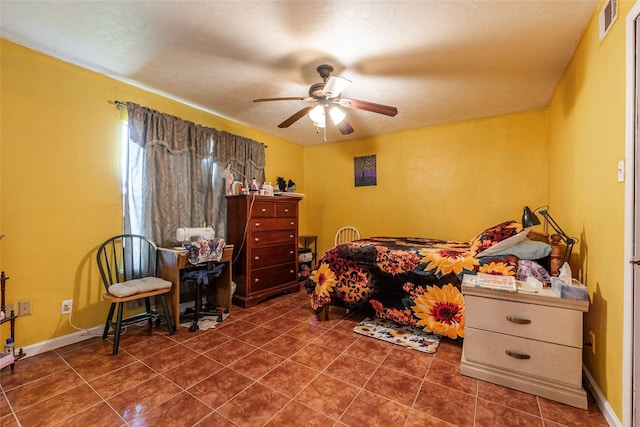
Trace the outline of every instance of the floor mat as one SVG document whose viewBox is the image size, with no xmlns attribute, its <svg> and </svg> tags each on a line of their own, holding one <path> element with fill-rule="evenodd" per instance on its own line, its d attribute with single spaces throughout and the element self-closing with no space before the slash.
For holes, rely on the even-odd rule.
<svg viewBox="0 0 640 427">
<path fill-rule="evenodd" d="M 417 328 L 400 325 L 394 322 L 384 319 L 376 318 L 366 318 L 361 323 L 354 327 L 353 331 L 359 334 L 388 342 L 408 348 L 432 354 L 436 352 L 440 342 L 440 336 L 427 333 Z"/>
</svg>

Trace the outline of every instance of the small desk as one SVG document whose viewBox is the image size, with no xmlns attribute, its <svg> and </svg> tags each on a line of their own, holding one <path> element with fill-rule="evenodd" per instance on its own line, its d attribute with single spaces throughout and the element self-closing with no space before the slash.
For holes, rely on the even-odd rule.
<svg viewBox="0 0 640 427">
<path fill-rule="evenodd" d="M 173 283 L 171 291 L 168 295 L 168 304 L 171 314 L 173 323 L 177 327 L 179 324 L 180 308 L 180 274 L 181 270 L 201 266 L 205 266 L 209 263 L 204 263 L 196 265 L 191 264 L 188 260 L 188 251 L 160 247 L 158 250 L 158 276 Z M 232 300 L 232 267 L 233 245 L 227 245 L 224 249 L 223 255 L 220 261 L 212 261 L 212 263 L 219 263 L 226 264 L 220 277 L 216 279 L 215 285 L 216 299 L 218 305 L 226 308 L 230 311 Z"/>
</svg>

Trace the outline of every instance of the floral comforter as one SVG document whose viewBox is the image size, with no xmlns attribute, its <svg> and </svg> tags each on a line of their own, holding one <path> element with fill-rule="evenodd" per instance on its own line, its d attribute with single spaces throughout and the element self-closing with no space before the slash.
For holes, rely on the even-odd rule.
<svg viewBox="0 0 640 427">
<path fill-rule="evenodd" d="M 422 238 L 398 238 L 374 237 L 339 245 L 325 252 L 306 283 L 313 309 L 319 311 L 327 305 L 333 305 L 361 310 L 378 317 L 391 320 L 401 324 L 420 328 L 429 333 L 433 333 L 453 338 L 464 337 L 465 313 L 461 285 L 463 274 L 474 274 L 478 272 L 502 275 L 515 275 L 518 267 L 518 257 L 512 256 L 475 258 L 471 243 Z"/>
</svg>

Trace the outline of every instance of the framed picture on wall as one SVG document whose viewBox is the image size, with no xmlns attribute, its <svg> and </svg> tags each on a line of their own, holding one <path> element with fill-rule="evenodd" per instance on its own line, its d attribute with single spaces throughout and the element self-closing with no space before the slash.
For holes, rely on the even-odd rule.
<svg viewBox="0 0 640 427">
<path fill-rule="evenodd" d="M 373 186 L 377 185 L 376 160 L 376 155 L 368 155 L 370 156 L 354 157 L 354 182 L 356 187 L 363 186 Z"/>
</svg>

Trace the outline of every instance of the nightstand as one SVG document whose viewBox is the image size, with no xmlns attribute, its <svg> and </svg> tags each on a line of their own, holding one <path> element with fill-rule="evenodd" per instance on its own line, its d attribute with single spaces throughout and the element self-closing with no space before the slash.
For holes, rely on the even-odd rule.
<svg viewBox="0 0 640 427">
<path fill-rule="evenodd" d="M 589 302 L 560 298 L 549 288 L 535 290 L 522 282 L 517 282 L 522 291 L 513 293 L 480 288 L 463 282 L 462 289 L 465 299 L 465 334 L 460 372 L 465 375 L 557 401 L 584 409 L 588 408 L 586 394 L 582 381 L 583 312 L 588 311 Z"/>
</svg>

